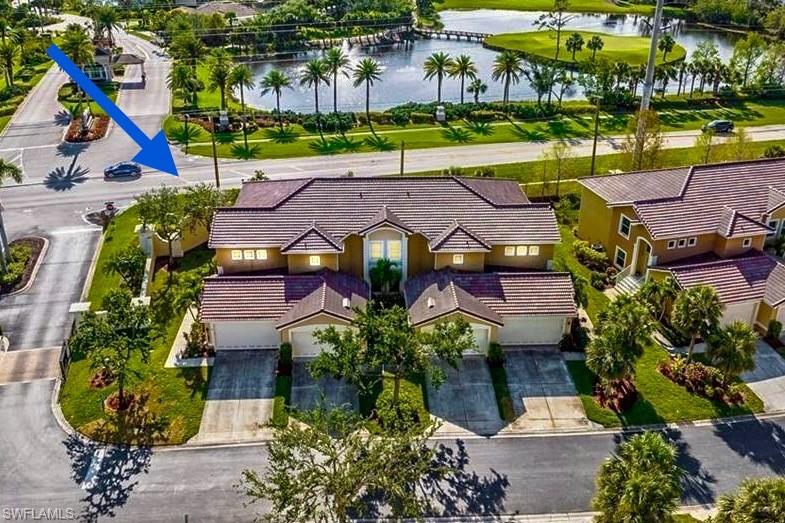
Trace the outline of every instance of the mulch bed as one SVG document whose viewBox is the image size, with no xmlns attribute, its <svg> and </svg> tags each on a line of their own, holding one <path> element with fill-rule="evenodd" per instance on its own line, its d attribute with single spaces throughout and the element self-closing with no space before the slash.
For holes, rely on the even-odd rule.
<svg viewBox="0 0 785 523">
<path fill-rule="evenodd" d="M 120 404 L 118 392 L 112 393 L 104 402 L 106 410 L 111 412 L 128 411 L 143 404 L 146 399 L 143 395 L 139 395 L 126 391 L 124 395 L 124 400 L 122 405 Z"/>
<path fill-rule="evenodd" d="M 109 385 L 114 382 L 115 376 L 111 372 L 106 369 L 101 369 L 92 376 L 90 380 L 90 389 L 100 389 L 105 387 Z"/>
<path fill-rule="evenodd" d="M 598 382 L 594 388 L 594 397 L 600 406 L 607 408 L 618 414 L 623 412 L 631 408 L 637 400 L 638 396 L 637 390 L 633 382 L 626 380 L 617 380 L 611 386 L 611 390 L 607 390 Z"/>
<path fill-rule="evenodd" d="M 84 134 L 81 129 L 81 118 L 76 118 L 72 119 L 65 137 L 65 142 L 76 143 L 81 143 L 94 141 L 104 137 L 107 131 L 110 119 L 106 116 L 98 116 L 93 118 L 93 121 L 89 130 Z"/>
<path fill-rule="evenodd" d="M 33 271 L 37 263 L 39 257 L 44 247 L 45 243 L 44 239 L 35 237 L 30 237 L 26 238 L 21 238 L 10 242 L 10 246 L 23 245 L 29 248 L 31 255 L 27 262 L 21 279 L 15 284 L 11 286 L 0 286 L 0 294 L 5 294 L 12 293 L 25 287 L 32 276 Z"/>
</svg>

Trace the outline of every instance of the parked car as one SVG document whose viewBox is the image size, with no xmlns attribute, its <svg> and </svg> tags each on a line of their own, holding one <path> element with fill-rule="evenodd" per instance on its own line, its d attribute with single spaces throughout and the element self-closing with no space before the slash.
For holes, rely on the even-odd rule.
<svg viewBox="0 0 785 523">
<path fill-rule="evenodd" d="M 714 120 L 702 126 L 702 132 L 712 131 L 716 133 L 728 133 L 734 130 L 734 123 L 729 120 Z"/>
<path fill-rule="evenodd" d="M 111 165 L 105 168 L 104 173 L 104 178 L 107 179 L 122 177 L 136 177 L 141 176 L 142 172 L 141 166 L 134 162 L 128 161 Z"/>
</svg>

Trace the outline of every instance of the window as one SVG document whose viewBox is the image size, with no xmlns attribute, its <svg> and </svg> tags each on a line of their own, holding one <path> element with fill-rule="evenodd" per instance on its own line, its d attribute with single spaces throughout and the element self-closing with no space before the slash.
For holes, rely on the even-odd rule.
<svg viewBox="0 0 785 523">
<path fill-rule="evenodd" d="M 697 239 L 696 237 L 693 237 L 689 238 L 687 243 L 688 247 L 694 247 L 697 243 Z"/>
<path fill-rule="evenodd" d="M 539 254 L 539 247 L 538 245 L 534 245 L 529 247 L 529 255 L 532 256 L 538 256 Z"/>
<path fill-rule="evenodd" d="M 671 250 L 672 249 L 676 248 L 677 243 L 676 240 L 669 240 L 667 244 L 667 249 Z"/>
<path fill-rule="evenodd" d="M 458 265 L 462 265 L 464 262 L 464 255 L 462 254 L 454 254 L 453 257 L 453 264 Z"/>
<path fill-rule="evenodd" d="M 519 256 L 526 256 L 528 252 L 527 246 L 523 245 L 524 246 L 517 246 L 516 249 L 516 255 Z"/>
<path fill-rule="evenodd" d="M 370 241 L 370 258 L 373 260 L 377 260 L 383 258 L 384 248 L 384 241 Z"/>
<path fill-rule="evenodd" d="M 310 256 L 309 257 L 309 265 L 313 267 L 314 266 L 320 266 L 321 264 L 321 260 L 319 255 L 312 255 Z"/>
<path fill-rule="evenodd" d="M 750 238 L 745 238 L 742 242 L 742 247 L 746 248 L 751 246 L 752 244 L 752 239 Z"/>
<path fill-rule="evenodd" d="M 387 241 L 387 259 L 394 261 L 401 261 L 401 241 L 397 240 Z"/>
<path fill-rule="evenodd" d="M 243 259 L 246 260 L 254 260 L 255 258 L 255 251 L 252 249 L 247 249 L 243 251 Z"/>
<path fill-rule="evenodd" d="M 686 245 L 686 239 L 679 239 L 678 242 L 678 248 L 684 248 Z"/>
<path fill-rule="evenodd" d="M 514 256 L 516 251 L 516 248 L 513 246 L 505 246 L 504 255 L 507 256 Z"/>
<path fill-rule="evenodd" d="M 769 235 L 776 235 L 779 224 L 779 220 L 771 220 L 768 222 L 768 226 L 773 230 L 767 234 Z"/>
<path fill-rule="evenodd" d="M 256 259 L 259 260 L 267 260 L 268 256 L 267 250 L 265 249 L 257 249 L 256 252 Z"/>
<path fill-rule="evenodd" d="M 622 214 L 620 217 L 620 219 L 618 231 L 620 235 L 628 239 L 630 234 L 632 224 L 630 219 L 626 216 Z"/>
<path fill-rule="evenodd" d="M 242 260 L 243 259 L 243 255 L 242 250 L 237 249 L 231 251 L 231 259 L 234 261 Z"/>
<path fill-rule="evenodd" d="M 625 267 L 626 263 L 626 259 L 627 253 L 621 248 L 617 246 L 616 249 L 614 259 L 614 264 L 620 269 Z"/>
</svg>

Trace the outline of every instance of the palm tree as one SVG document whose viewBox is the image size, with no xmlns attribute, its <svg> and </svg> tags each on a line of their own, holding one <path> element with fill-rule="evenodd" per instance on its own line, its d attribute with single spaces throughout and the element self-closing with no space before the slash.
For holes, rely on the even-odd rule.
<svg viewBox="0 0 785 523">
<path fill-rule="evenodd" d="M 23 178 L 22 171 L 18 166 L 0 158 L 0 187 L 7 180 L 12 180 L 17 183 L 21 183 Z M 10 260 L 10 252 L 8 240 L 4 225 L 2 213 L 2 206 L 0 206 L 0 272 L 5 272 L 7 269 L 7 264 Z"/>
<path fill-rule="evenodd" d="M 220 110 L 226 109 L 226 91 L 230 84 L 230 77 L 232 60 L 224 49 L 215 49 L 210 55 L 207 60 L 208 76 L 208 88 L 212 91 L 219 90 L 220 94 Z"/>
<path fill-rule="evenodd" d="M 710 520 L 715 523 L 766 522 L 785 521 L 785 478 L 779 477 L 751 479 L 744 480 L 736 493 L 722 495 L 717 504 L 717 512 Z"/>
<path fill-rule="evenodd" d="M 601 513 L 594 519 L 599 523 L 634 522 L 663 522 L 671 520 L 671 516 L 677 507 L 683 490 L 682 481 L 683 472 L 678 463 L 678 454 L 676 448 L 657 432 L 646 432 L 634 436 L 620 445 L 617 452 L 610 457 L 601 465 L 597 478 L 597 491 L 592 503 L 593 509 Z"/>
<path fill-rule="evenodd" d="M 64 53 L 78 66 L 83 69 L 89 64 L 93 63 L 94 59 L 95 47 L 87 34 L 80 26 L 72 24 L 67 29 L 63 37 L 61 48 Z M 75 82 L 72 84 L 75 92 L 79 88 Z"/>
<path fill-rule="evenodd" d="M 604 46 L 604 42 L 600 36 L 594 35 L 589 40 L 586 45 L 587 48 L 592 51 L 591 59 L 594 60 L 598 51 L 602 50 Z"/>
<path fill-rule="evenodd" d="M 0 43 L 0 68 L 2 68 L 6 81 L 7 85 L 12 88 L 14 87 L 14 68 L 16 60 L 19 54 L 19 46 L 10 41 Z"/>
<path fill-rule="evenodd" d="M 201 58 L 205 51 L 205 47 L 201 39 L 197 38 L 193 33 L 181 33 L 173 38 L 170 48 L 173 58 L 187 61 L 195 71 L 198 59 Z"/>
<path fill-rule="evenodd" d="M 107 35 L 110 45 L 114 45 L 113 30 L 118 27 L 118 13 L 114 6 L 110 5 L 104 5 L 97 9 L 94 20 L 96 32 L 102 35 L 105 33 Z"/>
<path fill-rule="evenodd" d="M 523 72 L 521 55 L 515 51 L 505 50 L 495 58 L 492 73 L 492 79 L 495 81 L 502 79 L 504 84 L 503 95 L 503 102 L 506 108 L 509 101 L 509 95 L 510 85 L 519 83 L 520 76 Z"/>
<path fill-rule="evenodd" d="M 716 291 L 712 287 L 700 285 L 681 292 L 675 302 L 672 314 L 672 324 L 685 335 L 690 337 L 690 342 L 688 350 L 688 362 L 691 358 L 698 337 L 708 338 L 718 327 L 722 316 L 723 306 Z"/>
<path fill-rule="evenodd" d="M 282 114 L 280 108 L 280 99 L 283 88 L 291 88 L 291 79 L 284 73 L 276 69 L 272 69 L 263 78 L 261 82 L 261 93 L 263 96 L 271 92 L 275 93 L 276 99 L 276 111 L 281 132 L 283 132 Z"/>
<path fill-rule="evenodd" d="M 676 43 L 672 36 L 668 34 L 664 34 L 666 35 L 661 36 L 658 45 L 658 49 L 663 53 L 662 62 L 665 63 L 667 62 L 667 56 L 674 48 Z"/>
<path fill-rule="evenodd" d="M 709 338 L 707 355 L 715 366 L 723 372 L 723 384 L 727 386 L 732 379 L 743 372 L 755 369 L 755 354 L 757 346 L 758 336 L 745 322 L 736 321 L 721 329 Z"/>
<path fill-rule="evenodd" d="M 371 268 L 369 274 L 373 289 L 377 289 L 386 294 L 393 289 L 397 289 L 400 283 L 401 277 L 401 272 L 395 263 L 385 258 L 378 260 L 373 268 Z"/>
<path fill-rule="evenodd" d="M 370 87 L 377 81 L 381 81 L 382 68 L 378 62 L 370 58 L 366 57 L 356 64 L 352 71 L 353 84 L 355 88 L 365 84 L 366 92 L 366 115 L 371 132 L 374 133 L 370 115 Z"/>
<path fill-rule="evenodd" d="M 332 76 L 333 90 L 333 97 L 334 113 L 337 113 L 337 102 L 338 80 L 338 75 L 342 74 L 348 78 L 349 76 L 348 67 L 350 64 L 350 59 L 341 48 L 334 47 L 325 52 L 324 61 L 326 64 L 328 73 Z"/>
<path fill-rule="evenodd" d="M 234 67 L 231 71 L 229 77 L 229 84 L 233 87 L 239 88 L 242 114 L 242 125 L 244 144 L 247 151 L 248 148 L 245 115 L 246 108 L 244 100 L 244 93 L 245 89 L 253 89 L 255 85 L 253 78 L 253 73 L 247 65 L 241 64 Z"/>
<path fill-rule="evenodd" d="M 435 77 L 437 80 L 437 103 L 441 104 L 441 98 L 443 79 L 445 75 L 453 66 L 454 62 L 448 53 L 441 52 L 437 52 L 429 56 L 424 63 L 423 67 L 425 74 L 424 79 L 431 80 Z"/>
<path fill-rule="evenodd" d="M 660 323 L 663 319 L 668 307 L 678 296 L 679 288 L 674 278 L 669 277 L 659 280 L 650 279 L 642 285 L 637 294 L 638 298 L 649 307 L 654 318 Z"/>
<path fill-rule="evenodd" d="M 583 47 L 585 42 L 581 34 L 576 32 L 570 35 L 565 43 L 566 49 L 572 53 L 572 58 L 573 62 L 576 61 L 576 53 L 581 51 Z"/>
<path fill-rule="evenodd" d="M 460 103 L 464 104 L 465 81 L 467 77 L 471 80 L 475 79 L 478 72 L 476 65 L 469 55 L 462 54 L 455 59 L 448 70 L 448 73 L 451 78 L 460 78 L 461 85 L 460 90 Z"/>
<path fill-rule="evenodd" d="M 194 71 L 189 65 L 184 62 L 176 62 L 170 71 L 167 77 L 167 87 L 173 91 L 180 91 L 183 97 L 184 105 L 188 105 L 190 100 L 191 105 L 196 106 L 197 102 L 197 94 L 201 85 Z"/>
<path fill-rule="evenodd" d="M 7 38 L 13 30 L 13 26 L 9 23 L 8 19 L 4 17 L 0 17 L 0 39 L 4 44 Z"/>
<path fill-rule="evenodd" d="M 479 96 L 487 91 L 488 87 L 483 80 L 479 78 L 476 78 L 471 81 L 466 89 L 467 93 L 473 94 L 475 104 L 479 103 Z"/>
<path fill-rule="evenodd" d="M 322 130 L 319 106 L 319 87 L 322 82 L 329 85 L 329 76 L 328 65 L 321 59 L 317 58 L 306 62 L 300 74 L 300 85 L 314 89 L 315 111 L 317 122 L 317 128 L 322 140 L 324 140 Z"/>
</svg>

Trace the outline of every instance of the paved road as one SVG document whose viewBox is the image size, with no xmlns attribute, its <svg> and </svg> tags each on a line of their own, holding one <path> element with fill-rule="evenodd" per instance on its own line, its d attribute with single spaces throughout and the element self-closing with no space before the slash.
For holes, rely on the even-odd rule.
<svg viewBox="0 0 785 523">
<path fill-rule="evenodd" d="M 40 381 L 0 386 L 0 411 L 14 422 L 0 424 L 0 455 L 4 457 L 4 467 L 0 468 L 0 507 L 44 507 L 71 508 L 80 514 L 101 515 L 114 513 L 117 521 L 181 522 L 187 512 L 193 521 L 237 521 L 250 519 L 253 509 L 243 508 L 242 499 L 234 487 L 244 467 L 263 469 L 267 452 L 263 446 L 253 446 L 184 450 L 155 450 L 135 449 L 107 450 L 102 460 L 95 459 L 97 447 L 66 436 L 55 424 L 48 409 L 53 381 Z M 432 496 L 449 503 L 445 514 L 580 512 L 589 509 L 596 469 L 621 440 L 618 434 L 587 435 L 445 441 L 444 462 L 458 469 L 457 480 Z M 686 471 L 684 504 L 713 503 L 719 494 L 734 489 L 743 477 L 785 474 L 785 416 L 770 420 L 728 425 L 690 427 L 667 433 L 680 449 L 682 464 Z"/>
</svg>

